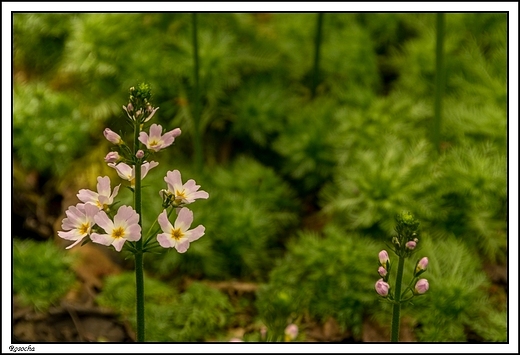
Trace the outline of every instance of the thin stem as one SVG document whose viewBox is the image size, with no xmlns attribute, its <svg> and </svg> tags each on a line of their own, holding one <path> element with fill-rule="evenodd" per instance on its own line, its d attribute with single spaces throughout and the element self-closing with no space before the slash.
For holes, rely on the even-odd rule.
<svg viewBox="0 0 520 355">
<path fill-rule="evenodd" d="M 314 65 L 312 81 L 312 85 L 311 92 L 312 98 L 314 98 L 316 94 L 316 89 L 318 84 L 319 70 L 320 50 L 322 35 L 323 13 L 318 13 L 316 28 L 315 46 L 314 61 Z"/>
<path fill-rule="evenodd" d="M 199 77 L 199 59 L 198 52 L 197 29 L 197 14 L 193 12 L 192 17 L 192 33 L 193 35 L 192 40 L 193 44 L 194 76 L 195 85 L 194 90 L 194 95 L 193 120 L 194 142 L 195 166 L 196 170 L 200 172 L 202 169 L 202 162 L 203 158 L 202 151 L 202 142 L 200 128 L 200 120 L 201 110 L 200 106 Z"/>
<path fill-rule="evenodd" d="M 444 55 L 443 51 L 444 41 L 444 13 L 438 13 L 436 20 L 436 61 L 435 84 L 434 120 L 433 125 L 433 142 L 439 154 L 440 152 L 440 135 L 442 115 L 442 100 L 445 83 Z"/>
<path fill-rule="evenodd" d="M 399 340 L 400 317 L 401 305 L 401 290 L 405 258 L 403 256 L 399 256 L 398 267 L 396 278 L 396 283 L 394 295 L 395 295 L 395 302 L 393 306 L 392 324 L 391 335 L 391 342 L 398 342 Z"/>
<path fill-rule="evenodd" d="M 144 294 L 144 270 L 143 259 L 143 241 L 141 237 L 136 243 L 135 262 L 136 284 L 136 304 L 137 326 L 137 342 L 144 342 L 145 340 Z M 141 196 L 141 165 L 139 161 L 135 166 L 134 208 L 139 217 L 139 224 L 142 230 Z M 134 154 L 137 152 L 139 145 L 138 139 L 140 130 L 140 125 L 136 120 L 134 128 Z"/>
<path fill-rule="evenodd" d="M 152 228 L 154 227 L 158 220 L 159 219 L 155 219 L 152 225 L 148 230 L 143 247 L 147 247 L 146 246 L 149 242 L 151 240 L 152 236 L 157 234 L 159 232 L 160 228 L 156 228 L 154 233 L 150 233 L 152 232 Z"/>
</svg>

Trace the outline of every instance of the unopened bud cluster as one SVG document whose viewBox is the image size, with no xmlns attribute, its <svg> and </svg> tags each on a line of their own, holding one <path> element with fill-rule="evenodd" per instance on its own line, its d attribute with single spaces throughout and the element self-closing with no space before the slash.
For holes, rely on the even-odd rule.
<svg viewBox="0 0 520 355">
<path fill-rule="evenodd" d="M 397 225 L 395 229 L 398 234 L 392 238 L 392 250 L 398 257 L 403 258 L 411 257 L 414 253 L 419 242 L 419 230 L 418 232 L 419 223 L 411 213 L 407 212 L 403 212 L 396 216 Z M 391 266 L 392 266 L 388 252 L 385 250 L 379 251 L 379 262 L 378 273 L 381 278 L 375 283 L 375 291 L 382 297 L 394 300 L 395 296 L 392 292 L 392 288 L 389 283 Z M 423 257 L 416 262 L 412 280 L 407 288 L 402 291 L 402 296 L 411 291 L 411 296 L 406 299 L 399 297 L 399 300 L 406 301 L 410 300 L 413 296 L 422 295 L 429 289 L 429 284 L 426 278 L 419 279 L 419 276 L 425 272 L 428 266 L 428 257 Z"/>
</svg>

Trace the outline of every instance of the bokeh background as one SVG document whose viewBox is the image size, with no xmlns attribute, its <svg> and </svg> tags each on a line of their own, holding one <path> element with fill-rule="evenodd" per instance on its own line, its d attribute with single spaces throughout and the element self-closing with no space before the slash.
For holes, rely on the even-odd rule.
<svg viewBox="0 0 520 355">
<path fill-rule="evenodd" d="M 167 251 L 145 257 L 147 340 L 160 342 L 247 341 L 263 341 L 262 328 L 280 332 L 292 322 L 300 328 L 296 342 L 388 342 L 391 309 L 374 292 L 379 254 L 394 233 L 395 214 L 406 209 L 422 222 L 418 256 L 428 256 L 430 291 L 403 309 L 402 340 L 416 342 L 504 342 L 508 341 L 507 218 L 507 13 L 452 13 L 440 15 L 433 13 L 220 13 L 24 14 L 13 14 L 13 334 L 18 341 L 133 341 L 135 334 L 133 258 L 90 244 L 67 251 L 57 236 L 67 206 L 76 204 L 79 188 L 95 189 L 97 176 L 109 176 L 114 183 L 118 176 L 103 160 L 111 145 L 101 134 L 106 126 L 117 132 L 126 128 L 122 105 L 127 103 L 129 87 L 143 81 L 151 84 L 154 106 L 160 107 L 153 120 L 169 130 L 180 126 L 182 134 L 171 148 L 156 157 L 160 164 L 145 178 L 144 219 L 151 222 L 161 210 L 159 193 L 167 170 L 180 169 L 184 179 L 194 178 L 211 197 L 193 204 L 196 224 L 204 224 L 207 233 L 184 254 Z M 436 51 L 440 39 L 444 66 L 439 66 Z M 117 198 L 130 202 L 131 193 L 123 188 Z"/>
</svg>

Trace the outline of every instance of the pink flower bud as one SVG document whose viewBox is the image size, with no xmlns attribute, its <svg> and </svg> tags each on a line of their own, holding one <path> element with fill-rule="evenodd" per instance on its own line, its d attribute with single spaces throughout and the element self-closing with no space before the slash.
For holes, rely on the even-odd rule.
<svg viewBox="0 0 520 355">
<path fill-rule="evenodd" d="M 386 268 L 386 265 L 389 261 L 389 256 L 386 250 L 381 250 L 379 254 L 379 260 L 381 265 Z"/>
<path fill-rule="evenodd" d="M 428 258 L 426 257 L 424 257 L 418 261 L 416 267 L 415 272 L 415 276 L 417 276 L 426 270 L 426 269 L 428 265 Z"/>
<path fill-rule="evenodd" d="M 118 153 L 119 152 L 109 152 L 104 159 L 106 163 L 114 163 L 119 161 L 120 157 Z"/>
<path fill-rule="evenodd" d="M 376 291 L 380 296 L 384 297 L 388 296 L 389 290 L 390 287 L 388 283 L 384 282 L 383 279 L 381 279 L 376 282 L 375 287 Z"/>
<path fill-rule="evenodd" d="M 416 242 L 412 240 L 413 241 L 409 241 L 406 243 L 406 247 L 411 250 L 415 249 L 416 245 Z"/>
<path fill-rule="evenodd" d="M 148 114 L 144 121 L 145 122 L 149 121 L 154 115 L 155 113 L 159 108 L 160 107 L 154 108 L 153 108 L 149 105 L 146 110 L 146 114 Z"/>
<path fill-rule="evenodd" d="M 108 128 L 106 128 L 103 133 L 104 133 L 105 138 L 109 141 L 114 144 L 119 144 L 123 143 L 123 141 L 119 135 Z"/>
<path fill-rule="evenodd" d="M 142 150 L 138 150 L 136 153 L 136 157 L 139 159 L 143 158 L 144 156 L 144 151 Z"/>
<path fill-rule="evenodd" d="M 297 337 L 298 333 L 298 326 L 294 324 L 289 324 L 285 329 L 285 334 L 288 339 L 289 340 L 293 340 Z"/>
<path fill-rule="evenodd" d="M 382 266 L 381 266 L 378 268 L 378 272 L 381 277 L 385 277 L 387 274 L 388 273 L 386 269 Z"/>
<path fill-rule="evenodd" d="M 261 339 L 265 339 L 267 334 L 267 328 L 264 326 L 262 326 L 260 330 Z"/>
<path fill-rule="evenodd" d="M 429 288 L 429 284 L 427 280 L 428 279 L 422 279 L 418 280 L 415 286 L 415 290 L 416 294 L 424 294 Z"/>
</svg>

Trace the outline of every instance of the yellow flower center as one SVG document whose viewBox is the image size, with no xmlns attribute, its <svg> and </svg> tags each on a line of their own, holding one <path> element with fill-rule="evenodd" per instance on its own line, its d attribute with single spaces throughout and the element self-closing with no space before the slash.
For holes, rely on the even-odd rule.
<svg viewBox="0 0 520 355">
<path fill-rule="evenodd" d="M 152 147 L 159 145 L 159 142 L 155 140 L 152 140 L 148 142 L 148 145 Z"/>
<path fill-rule="evenodd" d="M 184 233 L 180 230 L 182 229 L 178 228 L 176 229 L 172 229 L 171 234 L 172 239 L 179 240 L 184 236 Z"/>
<path fill-rule="evenodd" d="M 186 200 L 186 194 L 184 188 L 182 191 L 176 190 L 175 193 L 175 202 L 178 206 L 185 198 Z"/>
<path fill-rule="evenodd" d="M 83 223 L 78 229 L 80 234 L 84 235 L 89 233 L 90 228 L 90 224 L 88 223 Z"/>
<path fill-rule="evenodd" d="M 101 209 L 106 210 L 107 210 L 108 205 L 106 204 L 102 204 L 101 202 L 97 201 L 96 202 L 96 206 Z"/>
<path fill-rule="evenodd" d="M 112 231 L 112 237 L 115 238 L 120 238 L 124 237 L 125 233 L 125 231 L 122 227 L 118 227 Z"/>
</svg>

